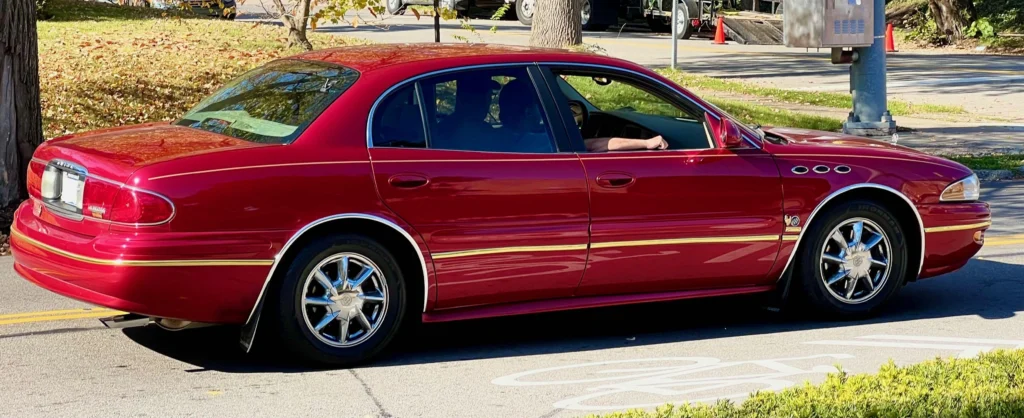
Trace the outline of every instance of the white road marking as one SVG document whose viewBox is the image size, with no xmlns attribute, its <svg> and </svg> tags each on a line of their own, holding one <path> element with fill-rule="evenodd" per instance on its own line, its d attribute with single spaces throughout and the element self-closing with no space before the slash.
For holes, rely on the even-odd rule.
<svg viewBox="0 0 1024 418">
<path fill-rule="evenodd" d="M 953 350 L 960 351 L 959 357 L 970 357 L 986 351 L 993 350 L 993 346 L 962 345 L 925 343 L 903 342 L 867 341 L 842 340 L 824 340 L 818 341 L 807 342 L 804 344 L 821 345 L 850 346 L 871 347 L 905 348 L 924 349 Z"/>
<path fill-rule="evenodd" d="M 857 340 L 826 340 L 806 342 L 804 344 L 821 345 L 871 347 L 914 349 L 950 350 L 959 351 L 957 357 L 972 357 L 985 352 L 990 351 L 1000 346 L 1010 346 L 1014 348 L 1024 348 L 1024 341 L 1020 340 L 990 339 L 954 337 L 883 335 L 856 336 Z"/>
<path fill-rule="evenodd" d="M 868 335 L 870 336 L 857 337 L 863 339 L 893 340 L 916 341 L 938 342 L 961 343 L 991 345 L 1012 345 L 1016 348 L 1024 348 L 1024 340 L 983 339 L 975 338 L 945 337 L 919 336 L 882 335 Z"/>
<path fill-rule="evenodd" d="M 793 377 L 836 372 L 833 365 L 836 360 L 854 358 L 847 354 L 826 354 L 802 357 L 724 362 L 717 358 L 703 357 L 677 357 L 618 360 L 577 364 L 536 369 L 496 378 L 491 382 L 496 385 L 521 387 L 528 386 L 583 385 L 581 391 L 586 394 L 557 401 L 552 405 L 556 408 L 575 410 L 618 410 L 655 407 L 667 403 L 713 402 L 719 399 L 742 399 L 749 395 L 751 385 L 761 390 L 778 391 L 794 385 Z M 816 365 L 805 369 L 788 363 L 810 361 Z M 657 401 L 644 403 L 637 398 L 643 395 L 654 396 Z M 545 374 L 558 380 L 543 380 Z M 751 373 L 750 369 L 767 369 L 760 372 Z M 729 393 L 729 387 L 739 387 L 735 392 Z M 682 378 L 699 373 L 699 377 Z M 628 404 L 619 404 L 627 399 Z"/>
</svg>

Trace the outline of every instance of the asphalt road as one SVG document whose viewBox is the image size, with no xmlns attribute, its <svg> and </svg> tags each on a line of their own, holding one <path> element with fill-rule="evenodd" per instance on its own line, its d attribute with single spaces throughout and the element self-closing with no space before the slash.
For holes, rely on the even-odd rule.
<svg viewBox="0 0 1024 418">
<path fill-rule="evenodd" d="M 885 312 L 870 321 L 825 322 L 766 311 L 757 298 L 745 297 L 667 303 L 423 326 L 378 362 L 350 370 L 319 370 L 298 368 L 284 359 L 242 354 L 237 345 L 237 328 L 213 327 L 171 333 L 153 327 L 107 330 L 95 319 L 110 313 L 49 293 L 14 275 L 10 257 L 0 258 L 0 394 L 0 417 L 216 416 L 221 417 L 288 416 L 389 417 L 565 417 L 673 402 L 727 398 L 739 400 L 748 392 L 822 380 L 837 365 L 853 373 L 872 372 L 890 359 L 902 365 L 941 356 L 969 356 L 996 348 L 1024 347 L 1024 287 L 1024 235 L 1019 231 L 1024 182 L 989 184 L 982 196 L 993 204 L 996 220 L 985 249 L 961 271 L 906 286 Z"/>
<path fill-rule="evenodd" d="M 1019 57 L 960 53 L 925 53 L 912 51 L 890 54 L 888 60 L 888 89 L 889 97 L 919 103 L 930 103 L 962 106 L 972 113 L 994 117 L 1013 123 L 1024 124 L 1024 80 L 1024 60 Z M 849 90 L 849 65 L 831 65 L 828 49 L 809 50 L 772 46 L 742 45 L 731 42 L 727 45 L 713 45 L 708 38 L 696 38 L 679 41 L 679 65 L 684 71 L 790 89 L 843 92 Z M 652 67 L 668 67 L 671 62 L 671 39 L 669 35 L 652 33 L 642 24 L 629 24 L 602 32 L 584 32 L 584 43 L 598 46 L 612 56 L 627 59 Z M 388 16 L 378 19 L 363 11 L 360 25 L 322 23 L 316 31 L 369 39 L 379 42 L 430 42 L 434 39 L 432 18 L 417 19 L 413 16 Z M 465 42 L 457 37 L 474 42 L 528 45 L 530 28 L 513 20 L 497 21 L 475 19 L 470 22 L 476 32 L 460 29 L 460 21 L 444 22 L 442 29 L 442 42 Z M 268 15 L 259 0 L 251 0 L 240 6 L 239 20 L 267 19 Z M 272 2 L 263 0 L 270 10 Z M 356 16 L 350 13 L 349 20 L 356 20 Z"/>
</svg>

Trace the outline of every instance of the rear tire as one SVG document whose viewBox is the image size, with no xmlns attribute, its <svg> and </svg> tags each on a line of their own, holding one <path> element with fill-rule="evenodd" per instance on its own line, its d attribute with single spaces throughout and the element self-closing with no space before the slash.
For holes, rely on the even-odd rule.
<svg viewBox="0 0 1024 418">
<path fill-rule="evenodd" d="M 395 258 L 376 241 L 360 235 L 340 235 L 320 238 L 308 244 L 296 256 L 287 270 L 271 307 L 274 331 L 279 337 L 284 349 L 305 361 L 334 366 L 348 366 L 365 361 L 375 356 L 389 344 L 397 333 L 405 313 L 407 297 L 401 271 Z M 329 289 L 323 282 L 325 277 L 335 290 Z"/>
<path fill-rule="evenodd" d="M 805 240 L 800 247 L 795 271 L 801 283 L 802 293 L 811 308 L 824 315 L 839 318 L 859 318 L 873 315 L 901 288 L 906 276 L 908 257 L 903 229 L 894 216 L 883 206 L 871 201 L 858 200 L 839 204 L 822 213 L 805 233 Z M 858 238 L 857 229 L 861 231 Z"/>
</svg>

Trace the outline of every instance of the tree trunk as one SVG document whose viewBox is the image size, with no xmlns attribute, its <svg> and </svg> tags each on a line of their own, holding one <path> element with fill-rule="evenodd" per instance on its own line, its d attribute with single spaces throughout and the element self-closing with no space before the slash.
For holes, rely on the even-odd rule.
<svg viewBox="0 0 1024 418">
<path fill-rule="evenodd" d="M 931 14 L 939 30 L 945 37 L 947 42 L 952 44 L 963 40 L 964 36 L 964 31 L 974 22 L 976 15 L 973 0 L 929 0 L 928 3 Z"/>
<path fill-rule="evenodd" d="M 583 0 L 537 0 L 535 4 L 536 9 L 532 23 L 530 45 L 540 47 L 562 48 L 582 44 L 581 12 Z"/>
<path fill-rule="evenodd" d="M 306 35 L 307 25 L 309 20 L 310 4 L 310 0 L 299 0 L 295 10 L 296 14 L 292 15 L 282 2 L 282 0 L 273 0 L 281 19 L 288 31 L 288 47 L 295 45 L 300 45 L 303 49 L 308 51 L 314 49 L 308 40 Z"/>
<path fill-rule="evenodd" d="M 28 197 L 23 178 L 35 150 L 43 140 L 39 88 L 38 53 L 35 0 L 0 0 L 0 153 L 0 206 L 5 207 Z"/>
</svg>

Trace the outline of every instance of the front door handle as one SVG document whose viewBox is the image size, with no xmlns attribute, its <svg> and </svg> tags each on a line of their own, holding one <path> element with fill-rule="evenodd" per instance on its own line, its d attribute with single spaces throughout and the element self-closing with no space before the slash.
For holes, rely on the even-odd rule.
<svg viewBox="0 0 1024 418">
<path fill-rule="evenodd" d="M 597 177 L 597 184 L 602 187 L 611 188 L 619 188 L 631 186 L 635 181 L 635 177 L 633 175 L 626 173 L 603 173 Z"/>
<path fill-rule="evenodd" d="M 389 183 L 392 187 L 406 189 L 418 188 L 426 185 L 429 183 L 429 179 L 424 176 L 416 174 L 397 174 L 389 177 Z"/>
</svg>

